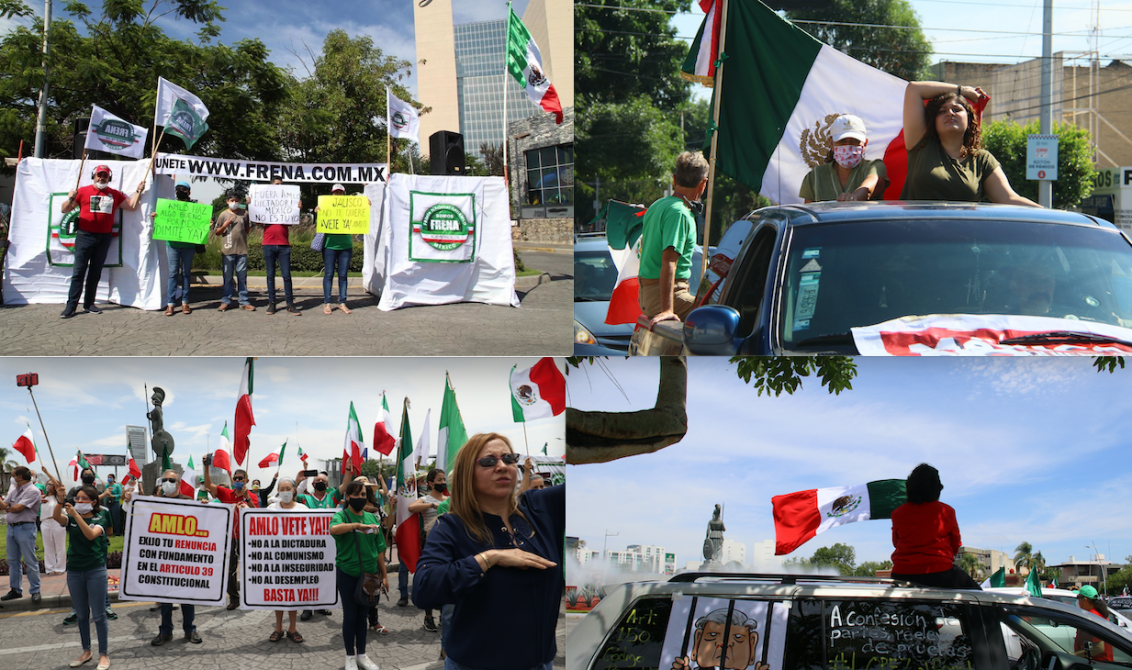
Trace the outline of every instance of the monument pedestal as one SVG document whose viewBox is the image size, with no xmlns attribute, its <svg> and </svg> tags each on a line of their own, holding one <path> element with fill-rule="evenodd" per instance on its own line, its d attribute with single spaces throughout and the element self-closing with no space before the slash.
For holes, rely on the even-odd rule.
<svg viewBox="0 0 1132 670">
<path fill-rule="evenodd" d="M 143 489 L 147 495 L 153 495 L 156 490 L 157 485 L 157 481 L 164 471 L 161 461 L 155 461 L 145 464 L 142 468 L 142 477 Z M 178 476 L 182 476 L 184 472 L 183 467 L 174 461 L 171 468 L 178 473 Z"/>
</svg>

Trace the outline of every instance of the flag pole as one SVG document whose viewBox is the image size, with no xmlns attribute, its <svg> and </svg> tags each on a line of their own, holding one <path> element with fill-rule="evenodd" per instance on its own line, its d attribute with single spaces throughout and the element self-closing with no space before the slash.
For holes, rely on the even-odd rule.
<svg viewBox="0 0 1132 670">
<path fill-rule="evenodd" d="M 28 386 L 28 391 L 31 398 L 41 425 L 41 429 L 47 442 L 49 448 L 49 452 L 55 469 L 58 481 L 62 482 L 62 476 L 58 469 L 57 463 L 54 456 L 53 451 L 47 432 L 32 391 L 32 387 Z"/>
<path fill-rule="evenodd" d="M 501 148 L 503 160 L 503 176 L 505 184 L 509 184 L 507 141 L 508 137 L 507 114 L 507 87 L 509 72 L 508 60 L 510 40 L 510 30 L 511 14 L 513 13 L 511 0 L 507 4 L 508 6 L 507 29 L 507 38 L 505 42 L 503 77 L 503 135 Z M 509 211 L 510 209 L 510 193 L 508 193 Z"/>
<path fill-rule="evenodd" d="M 526 454 L 528 458 L 530 457 L 529 448 L 529 444 L 527 436 L 526 425 L 525 419 L 522 423 L 523 424 L 524 438 Z"/>
<path fill-rule="evenodd" d="M 391 174 L 392 170 L 391 155 L 391 112 L 389 103 L 390 99 L 390 89 L 387 85 L 386 89 L 387 95 L 387 122 L 386 126 L 387 134 L 387 166 L 386 170 L 387 174 Z"/>
<path fill-rule="evenodd" d="M 85 165 L 85 160 L 87 156 L 87 150 L 85 146 L 84 146 L 77 178 L 76 179 L 75 188 L 76 192 L 81 181 L 82 172 Z"/>
<path fill-rule="evenodd" d="M 709 246 L 711 219 L 713 211 L 713 199 L 714 183 L 716 175 L 716 161 L 719 129 L 718 124 L 721 105 L 724 61 L 720 59 L 719 55 L 725 53 L 725 48 L 727 29 L 728 0 L 722 0 L 721 28 L 719 42 L 719 52 L 715 54 L 718 64 L 716 68 L 716 77 L 714 89 L 712 124 L 714 128 L 711 138 L 709 169 L 702 249 L 701 278 L 706 276 L 710 253 L 708 252 Z"/>
</svg>

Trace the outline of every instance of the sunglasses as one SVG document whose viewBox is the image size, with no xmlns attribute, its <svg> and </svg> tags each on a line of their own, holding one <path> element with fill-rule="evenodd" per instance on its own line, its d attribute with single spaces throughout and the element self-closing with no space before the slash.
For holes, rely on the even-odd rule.
<svg viewBox="0 0 1132 670">
<path fill-rule="evenodd" d="M 519 459 L 519 455 L 515 453 L 507 453 L 499 457 L 493 456 L 489 456 L 478 459 L 476 462 L 482 467 L 488 468 L 493 467 L 501 460 L 507 465 L 513 465 L 517 463 Z"/>
<path fill-rule="evenodd" d="M 165 482 L 176 483 L 178 480 L 175 478 L 164 478 L 160 481 Z"/>
<path fill-rule="evenodd" d="M 240 477 L 233 477 L 233 481 L 237 482 L 241 482 L 245 481 L 244 478 Z"/>
</svg>

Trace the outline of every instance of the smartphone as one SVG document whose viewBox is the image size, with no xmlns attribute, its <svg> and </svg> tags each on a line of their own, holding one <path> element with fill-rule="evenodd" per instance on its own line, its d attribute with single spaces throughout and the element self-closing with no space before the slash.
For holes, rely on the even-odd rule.
<svg viewBox="0 0 1132 670">
<path fill-rule="evenodd" d="M 303 473 L 305 477 L 313 477 L 318 475 L 318 470 L 314 469 L 316 470 L 304 470 Z"/>
</svg>

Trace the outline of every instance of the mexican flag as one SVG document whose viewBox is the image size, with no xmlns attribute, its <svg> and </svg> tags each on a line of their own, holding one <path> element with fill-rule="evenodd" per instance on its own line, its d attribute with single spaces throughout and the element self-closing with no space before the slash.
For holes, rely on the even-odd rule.
<svg viewBox="0 0 1132 670">
<path fill-rule="evenodd" d="M 212 466 L 225 470 L 231 475 L 232 469 L 230 456 L 231 446 L 227 424 L 225 424 L 220 437 L 220 445 L 213 453 Z"/>
<path fill-rule="evenodd" d="M 353 404 L 351 401 L 347 429 L 344 440 L 343 469 L 347 459 L 351 459 L 355 475 L 360 474 L 362 462 L 362 451 L 364 448 L 364 440 Z"/>
<path fill-rule="evenodd" d="M 281 464 L 287 443 L 284 442 L 279 452 L 270 454 L 259 462 L 258 466 L 261 468 L 266 468 L 272 465 L 277 465 Z"/>
<path fill-rule="evenodd" d="M 720 49 L 718 44 L 722 19 L 721 0 L 699 0 L 699 6 L 706 16 L 693 42 L 692 47 L 681 68 L 681 77 L 713 88 L 716 73 L 715 62 Z"/>
<path fill-rule="evenodd" d="M 553 358 L 545 357 L 529 369 L 517 370 L 517 366 L 513 366 L 510 377 L 511 401 L 514 422 L 520 422 L 556 416 L 565 411 L 565 379 L 562 373 L 557 367 Z"/>
<path fill-rule="evenodd" d="M 1001 567 L 983 582 L 980 587 L 984 589 L 994 587 L 1005 587 L 1005 567 Z"/>
<path fill-rule="evenodd" d="M 248 436 L 252 427 L 255 423 L 252 407 L 251 397 L 253 392 L 254 373 L 253 358 L 247 357 L 244 366 L 238 394 L 238 398 L 235 417 L 235 439 L 234 454 L 237 464 L 242 465 L 249 448 Z"/>
<path fill-rule="evenodd" d="M 138 466 L 132 456 L 129 460 L 129 466 L 128 475 L 136 480 L 140 479 L 142 474 L 141 470 Z"/>
<path fill-rule="evenodd" d="M 869 138 L 865 159 L 884 159 L 891 183 L 885 193 L 887 199 L 899 199 L 908 163 L 902 135 L 905 81 L 867 65 L 825 45 L 756 0 L 730 0 L 727 4 L 727 25 L 713 30 L 720 22 L 715 15 L 715 0 L 683 67 L 684 75 L 708 76 L 703 64 L 717 60 L 721 30 L 725 32 L 724 59 L 714 94 L 721 97 L 718 125 L 717 168 L 779 204 L 801 203 L 799 186 L 811 168 L 823 162 L 829 151 L 829 125 L 841 114 L 853 114 L 864 120 Z"/>
<path fill-rule="evenodd" d="M 391 417 L 385 393 L 383 391 L 381 406 L 374 425 L 373 447 L 383 455 L 389 455 L 395 447 L 396 439 L 391 432 Z"/>
<path fill-rule="evenodd" d="M 1031 568 L 1029 574 L 1025 583 L 1025 587 L 1031 596 L 1039 598 L 1043 597 L 1040 582 L 1038 575 L 1038 570 Z"/>
<path fill-rule="evenodd" d="M 555 89 L 545 74 L 540 52 L 532 37 L 519 18 L 513 11 L 509 9 L 508 39 L 506 61 L 508 70 L 526 92 L 530 100 L 546 111 L 555 114 L 557 125 L 563 122 L 563 108 Z"/>
<path fill-rule="evenodd" d="M 195 466 L 191 455 L 187 465 L 187 470 L 182 474 L 180 488 L 182 494 L 189 495 L 190 497 L 195 495 L 195 490 L 199 487 L 200 477 L 195 470 Z"/>
<path fill-rule="evenodd" d="M 403 410 L 397 465 L 397 527 L 395 539 L 398 549 L 399 558 L 410 572 L 415 572 L 421 548 L 421 531 L 418 514 L 409 514 L 408 506 L 417 499 L 413 443 L 407 411 L 408 405 L 407 400 Z"/>
<path fill-rule="evenodd" d="M 430 451 L 431 447 L 430 436 L 430 427 L 431 409 L 426 411 L 426 417 L 423 426 L 421 436 L 418 441 L 414 453 L 414 459 L 417 464 L 427 461 L 431 456 Z"/>
<path fill-rule="evenodd" d="M 36 448 L 34 442 L 32 431 L 29 425 L 24 434 L 17 439 L 13 446 L 15 450 L 21 453 L 29 464 L 36 460 Z"/>
<path fill-rule="evenodd" d="M 772 500 L 776 537 L 776 555 L 789 554 L 806 542 L 825 530 L 852 522 L 891 518 L 892 512 L 906 501 L 905 479 L 877 480 L 863 485 L 808 490 L 776 496 Z"/>
<path fill-rule="evenodd" d="M 309 455 L 304 453 L 301 447 L 299 447 L 298 450 L 298 455 L 300 459 L 304 464 L 305 465 Z"/>
<path fill-rule="evenodd" d="M 450 381 L 446 375 L 446 384 L 443 397 L 439 427 L 436 463 L 438 467 L 450 474 L 458 450 L 467 442 L 468 437 Z"/>
<path fill-rule="evenodd" d="M 639 303 L 639 284 L 638 279 L 640 260 L 640 239 L 643 228 L 643 218 L 646 211 L 645 207 L 611 200 L 603 210 L 610 253 L 618 270 L 618 275 L 609 303 L 605 323 L 613 325 L 629 323 L 635 323 L 642 314 Z"/>
<path fill-rule="evenodd" d="M 209 111 L 200 98 L 185 89 L 159 77 L 159 81 L 155 119 L 155 125 L 165 127 L 165 133 L 182 138 L 188 150 L 209 129 L 206 120 L 209 115 Z"/>
</svg>

